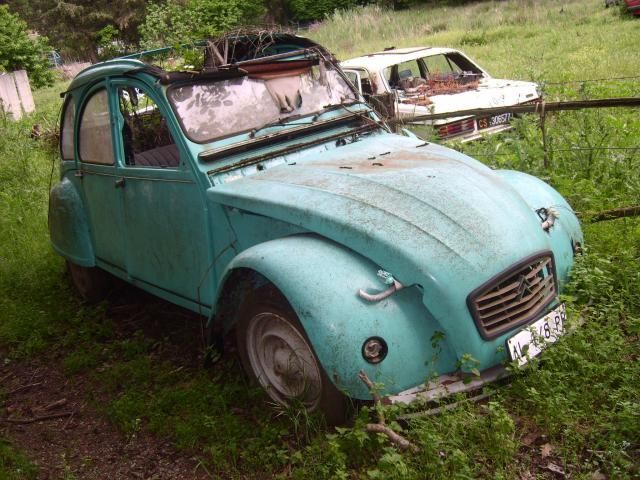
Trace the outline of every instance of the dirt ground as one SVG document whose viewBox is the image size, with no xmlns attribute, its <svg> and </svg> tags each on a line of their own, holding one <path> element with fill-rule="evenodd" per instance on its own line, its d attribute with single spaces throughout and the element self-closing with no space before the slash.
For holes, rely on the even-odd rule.
<svg viewBox="0 0 640 480">
<path fill-rule="evenodd" d="M 99 389 L 95 388 L 90 374 L 66 375 L 60 359 L 32 359 L 0 363 L 0 384 L 7 393 L 0 401 L 0 436 L 8 439 L 39 468 L 38 480 L 67 478 L 86 479 L 191 479 L 209 478 L 196 459 L 183 452 L 179 452 L 165 439 L 143 432 L 131 437 L 126 436 L 97 411 L 95 405 L 101 403 Z M 118 337 L 140 329 L 152 338 L 163 340 L 164 356 L 181 358 L 182 365 L 201 361 L 199 353 L 200 322 L 189 313 L 154 298 L 139 291 L 121 293 L 110 300 L 107 315 L 116 322 Z M 0 359 L 4 359 L 7 352 L 0 351 Z"/>
</svg>

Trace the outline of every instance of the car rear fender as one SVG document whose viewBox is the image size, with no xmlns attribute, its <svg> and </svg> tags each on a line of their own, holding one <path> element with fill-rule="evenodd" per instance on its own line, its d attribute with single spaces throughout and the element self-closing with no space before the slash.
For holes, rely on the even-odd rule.
<svg viewBox="0 0 640 480">
<path fill-rule="evenodd" d="M 369 292 L 381 291 L 388 288 L 377 275 L 379 267 L 364 257 L 338 244 L 319 236 L 306 234 L 290 236 L 266 242 L 247 249 L 236 257 L 227 268 L 217 297 L 233 296 L 227 289 L 227 279 L 240 270 L 256 272 L 277 287 L 290 303 L 304 328 L 315 352 L 328 375 L 338 388 L 354 398 L 370 399 L 368 390 L 358 378 L 358 372 L 363 369 L 373 381 L 384 385 L 383 394 L 396 393 L 424 382 L 428 376 L 455 370 L 456 361 L 436 321 L 422 304 L 422 291 L 416 286 L 405 288 L 378 302 L 366 301 L 359 297 L 358 290 L 362 288 Z M 368 363 L 363 357 L 362 348 L 365 341 L 374 336 L 383 338 L 389 347 L 386 359 L 377 364 Z M 226 322 L 229 329 L 233 319 Z"/>
<path fill-rule="evenodd" d="M 580 224 L 574 211 L 562 196 L 553 188 L 543 181 L 533 176 L 521 172 L 506 170 L 501 170 L 496 172 L 519 193 L 532 210 L 536 211 L 542 208 L 554 210 L 557 216 L 552 227 L 548 229 L 548 234 L 555 260 L 557 274 L 562 285 L 566 282 L 570 268 L 573 264 L 573 259 L 577 247 L 583 244 L 584 240 Z"/>
<path fill-rule="evenodd" d="M 72 182 L 67 178 L 63 178 L 61 182 L 54 186 L 50 192 L 48 222 L 51 242 L 54 249 L 58 253 L 69 260 L 81 266 L 88 267 L 95 266 L 95 259 L 87 217 L 81 197 Z"/>
</svg>

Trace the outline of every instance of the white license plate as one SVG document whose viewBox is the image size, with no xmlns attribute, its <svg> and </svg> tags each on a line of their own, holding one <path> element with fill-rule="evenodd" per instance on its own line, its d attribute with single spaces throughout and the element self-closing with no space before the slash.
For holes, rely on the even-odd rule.
<svg viewBox="0 0 640 480">
<path fill-rule="evenodd" d="M 512 117 L 512 113 L 505 113 L 489 117 L 485 117 L 478 119 L 477 124 L 478 122 L 478 129 L 480 130 L 501 125 L 509 123 Z"/>
<path fill-rule="evenodd" d="M 532 358 L 536 356 L 544 349 L 546 345 L 555 342 L 564 332 L 564 325 L 566 318 L 566 309 L 564 304 L 560 304 L 557 308 L 551 311 L 546 315 L 525 328 L 507 340 L 507 346 L 511 361 L 517 361 L 520 366 L 525 364 Z"/>
</svg>

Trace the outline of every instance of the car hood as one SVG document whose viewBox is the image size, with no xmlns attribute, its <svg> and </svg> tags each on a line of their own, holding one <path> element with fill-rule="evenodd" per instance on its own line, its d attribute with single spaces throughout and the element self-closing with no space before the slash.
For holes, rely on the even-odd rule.
<svg viewBox="0 0 640 480">
<path fill-rule="evenodd" d="M 419 285 L 423 288 L 425 304 L 439 318 L 453 317 L 470 319 L 464 300 L 470 292 L 492 276 L 531 253 L 549 249 L 549 245 L 535 213 L 513 189 L 489 168 L 458 152 L 399 136 L 385 134 L 325 152 L 317 158 L 298 157 L 295 163 L 281 165 L 208 190 L 208 197 L 214 202 L 286 222 L 333 240 L 369 258 L 406 285 Z M 467 323 L 460 331 L 468 331 Z"/>
<path fill-rule="evenodd" d="M 530 82 L 489 78 L 483 78 L 476 89 L 453 94 L 436 95 L 429 97 L 432 102 L 427 108 L 430 113 L 441 113 L 480 108 L 486 108 L 515 105 L 533 101 L 539 98 L 537 90 L 537 84 Z"/>
<path fill-rule="evenodd" d="M 473 322 L 466 304 L 468 294 L 495 275 L 527 256 L 552 248 L 534 210 L 526 204 L 522 197 L 493 171 L 459 152 L 395 135 L 385 134 L 328 151 L 309 153 L 291 162 L 209 189 L 207 193 L 210 201 L 291 224 L 302 230 L 315 233 L 339 243 L 371 260 L 406 286 L 417 285 L 422 289 L 423 303 L 435 319 L 447 319 L 440 327 L 455 342 L 451 345 L 458 355 L 471 351 L 485 368 L 496 362 L 496 350 L 504 339 L 500 337 L 490 342 L 478 342 L 479 336 L 468 329 Z M 247 223 L 233 226 L 234 230 L 248 232 L 252 227 Z M 354 285 L 354 294 L 363 286 Z"/>
</svg>

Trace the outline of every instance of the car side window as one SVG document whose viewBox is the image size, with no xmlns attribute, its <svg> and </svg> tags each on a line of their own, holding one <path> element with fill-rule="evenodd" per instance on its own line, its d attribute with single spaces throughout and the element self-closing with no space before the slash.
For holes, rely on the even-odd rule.
<svg viewBox="0 0 640 480">
<path fill-rule="evenodd" d="M 73 131 L 75 116 L 75 103 L 73 97 L 69 96 L 65 103 L 61 121 L 60 144 L 60 152 L 62 160 L 74 160 L 74 155 Z"/>
<path fill-rule="evenodd" d="M 94 93 L 84 105 L 81 116 L 78 141 L 80 158 L 82 162 L 108 165 L 114 165 L 114 160 L 111 125 L 109 112 L 107 91 L 103 88 Z"/>
<path fill-rule="evenodd" d="M 118 101 L 123 120 L 122 134 L 124 155 L 124 163 L 129 166 L 159 168 L 176 168 L 180 166 L 180 158 L 179 151 L 168 128 L 166 120 L 151 97 L 139 87 L 118 87 Z"/>
<path fill-rule="evenodd" d="M 450 55 L 446 55 L 446 59 L 450 66 L 451 70 L 455 73 L 461 73 L 463 72 L 463 68 L 459 65 L 456 62 L 456 57 Z"/>
<path fill-rule="evenodd" d="M 404 62 L 385 69 L 385 75 L 389 84 L 393 88 L 403 88 L 401 84 L 404 80 L 417 78 L 421 78 L 421 72 L 417 60 L 412 60 L 410 61 Z"/>
<path fill-rule="evenodd" d="M 444 55 L 434 55 L 432 56 L 424 57 L 423 60 L 426 66 L 430 76 L 435 75 L 437 76 L 438 74 L 443 75 L 449 74 L 453 72 L 452 66 Z"/>
</svg>

